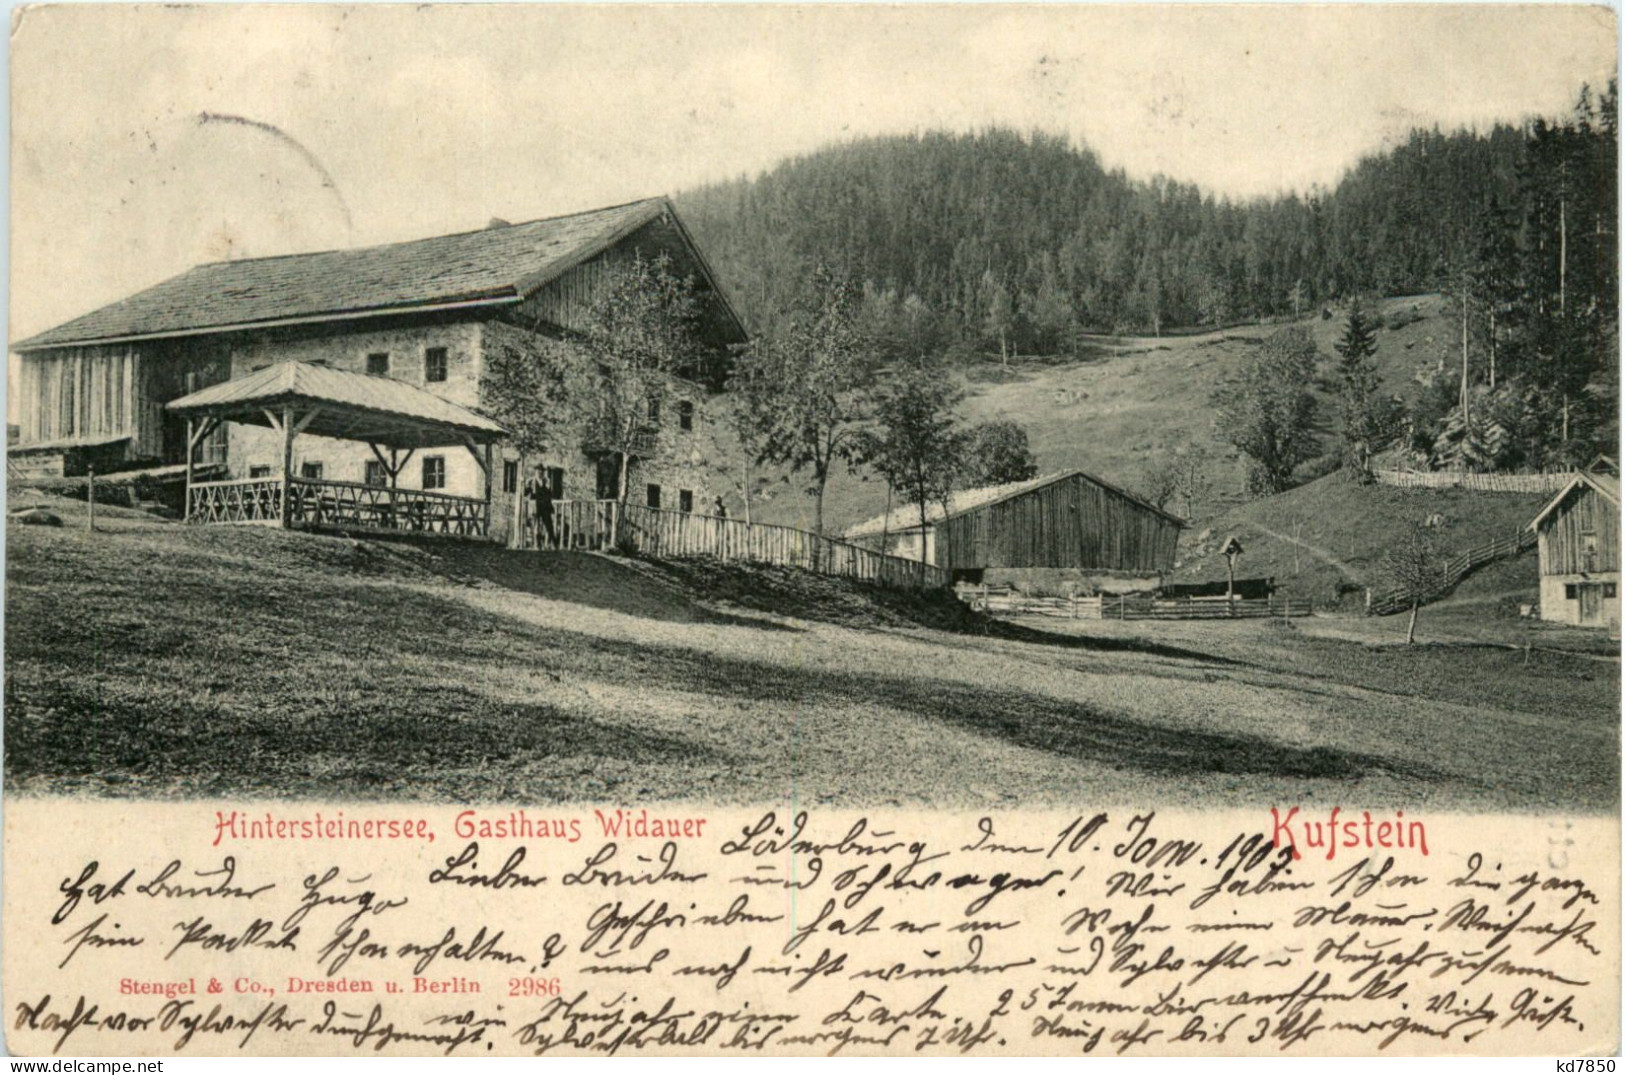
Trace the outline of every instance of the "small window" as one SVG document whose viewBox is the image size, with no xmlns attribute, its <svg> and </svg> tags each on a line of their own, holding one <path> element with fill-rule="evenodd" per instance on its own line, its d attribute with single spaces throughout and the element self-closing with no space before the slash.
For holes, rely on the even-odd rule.
<svg viewBox="0 0 1625 1075">
<path fill-rule="evenodd" d="M 372 460 L 364 462 L 364 485 L 383 487 L 387 485 L 387 473 L 383 464 L 376 460 Z"/>
<path fill-rule="evenodd" d="M 544 472 L 545 478 L 551 494 L 555 500 L 564 499 L 564 469 L 560 467 L 547 467 Z"/>
<path fill-rule="evenodd" d="M 1577 584 L 1565 584 L 1564 591 L 1564 596 L 1566 600 L 1577 600 Z"/>
<path fill-rule="evenodd" d="M 1617 583 L 1603 583 L 1603 597 L 1607 599 L 1614 599 L 1617 595 Z"/>
<path fill-rule="evenodd" d="M 502 492 L 510 494 L 517 492 L 519 479 L 519 465 L 517 461 L 505 461 L 503 465 L 502 484 Z"/>
<path fill-rule="evenodd" d="M 646 491 L 646 502 L 648 507 L 656 509 L 661 508 L 661 486 L 657 484 L 648 484 Z"/>
<path fill-rule="evenodd" d="M 434 455 L 424 457 L 422 464 L 422 477 L 421 488 L 426 490 L 444 489 L 446 482 L 445 460 L 443 456 Z"/>
<path fill-rule="evenodd" d="M 250 479 L 255 479 L 270 478 L 273 469 L 268 465 L 254 465 L 249 468 L 249 475 Z"/>
<path fill-rule="evenodd" d="M 684 489 L 679 491 L 679 510 L 685 513 L 692 513 L 694 501 L 693 498 L 693 491 Z"/>
<path fill-rule="evenodd" d="M 301 463 L 301 477 L 310 480 L 322 480 L 324 468 L 322 461 L 306 461 Z"/>
<path fill-rule="evenodd" d="M 366 362 L 366 371 L 369 376 L 388 376 L 390 369 L 390 357 L 388 353 L 372 353 L 367 355 Z"/>
<path fill-rule="evenodd" d="M 446 348 L 440 347 L 433 347 L 425 350 L 425 382 L 443 382 L 447 380 L 448 357 Z"/>
<path fill-rule="evenodd" d="M 647 407 L 647 416 L 650 423 L 658 425 L 660 418 L 660 401 L 657 397 L 652 397 L 648 400 Z"/>
<path fill-rule="evenodd" d="M 691 401 L 684 400 L 678 403 L 679 428 L 683 431 L 693 431 L 694 406 Z"/>
</svg>

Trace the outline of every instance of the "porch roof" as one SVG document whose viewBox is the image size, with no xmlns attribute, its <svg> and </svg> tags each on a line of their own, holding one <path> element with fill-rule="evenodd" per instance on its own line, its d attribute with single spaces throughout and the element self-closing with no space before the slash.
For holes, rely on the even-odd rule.
<svg viewBox="0 0 1625 1075">
<path fill-rule="evenodd" d="M 372 443 L 395 448 L 425 448 L 468 443 L 488 443 L 507 435 L 502 426 L 474 412 L 417 387 L 391 378 L 365 375 L 302 362 L 285 362 L 199 390 L 166 404 L 172 413 L 276 428 L 278 410 L 289 406 L 299 409 L 299 433 Z"/>
</svg>

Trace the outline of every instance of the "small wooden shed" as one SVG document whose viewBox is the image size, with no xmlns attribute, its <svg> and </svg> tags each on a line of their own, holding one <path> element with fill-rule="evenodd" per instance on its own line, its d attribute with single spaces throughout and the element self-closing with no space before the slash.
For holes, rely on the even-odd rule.
<svg viewBox="0 0 1625 1075">
<path fill-rule="evenodd" d="M 1538 535 L 1540 578 L 1540 612 L 1542 621 L 1619 629 L 1620 521 L 1619 477 L 1609 474 L 1593 472 L 1579 474 L 1552 499 L 1529 525 Z"/>
<path fill-rule="evenodd" d="M 1151 576 L 1171 571 L 1182 520 L 1094 475 L 1077 469 L 1013 484 L 955 492 L 946 505 L 931 505 L 922 529 L 917 506 L 908 505 L 848 529 L 848 539 L 882 538 L 897 555 L 919 556 L 923 543 L 925 559 L 954 573 L 995 568 L 1057 568 Z"/>
</svg>

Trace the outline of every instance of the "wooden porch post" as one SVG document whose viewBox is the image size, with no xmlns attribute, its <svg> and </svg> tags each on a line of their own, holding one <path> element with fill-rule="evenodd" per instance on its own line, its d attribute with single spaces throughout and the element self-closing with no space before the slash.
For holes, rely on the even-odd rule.
<svg viewBox="0 0 1625 1075">
<path fill-rule="evenodd" d="M 487 539 L 491 538 L 492 509 L 493 499 L 493 456 L 492 443 L 488 440 L 484 446 L 485 497 L 484 514 L 484 535 Z"/>
<path fill-rule="evenodd" d="M 292 508 L 291 501 L 291 479 L 292 447 L 295 434 L 293 411 L 291 407 L 284 407 L 282 414 L 282 424 L 284 437 L 282 469 L 282 481 L 281 526 L 286 529 L 290 525 Z"/>
<path fill-rule="evenodd" d="M 391 444 L 388 466 L 388 488 L 389 516 L 392 521 L 392 525 L 397 529 L 405 529 L 398 510 L 398 474 L 404 462 L 399 459 L 399 449 Z"/>
<path fill-rule="evenodd" d="M 524 477 L 526 473 L 524 455 L 521 451 L 517 464 L 519 480 L 513 499 L 512 521 L 509 546 L 514 549 L 522 549 L 526 547 L 524 537 L 524 522 L 522 512 L 525 493 Z"/>
<path fill-rule="evenodd" d="M 185 463 L 185 488 L 183 512 L 183 522 L 189 522 L 191 515 L 191 490 L 193 482 L 194 432 L 195 420 L 189 415 L 186 421 L 186 433 L 187 451 Z"/>
</svg>

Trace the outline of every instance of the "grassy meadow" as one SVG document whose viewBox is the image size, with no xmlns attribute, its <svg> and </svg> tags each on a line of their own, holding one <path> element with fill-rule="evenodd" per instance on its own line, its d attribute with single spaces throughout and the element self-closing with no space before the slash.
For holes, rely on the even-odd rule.
<svg viewBox="0 0 1625 1075">
<path fill-rule="evenodd" d="M 246 527 L 191 528 L 116 509 L 98 511 L 99 532 L 85 532 L 81 505 L 54 501 L 66 528 L 7 526 L 4 771 L 9 792 L 154 797 L 307 797 L 527 803 L 678 800 L 959 806 L 1149 802 L 1198 805 L 1330 804 L 1446 809 L 1609 810 L 1618 802 L 1619 682 L 1617 647 L 1529 645 L 1444 630 L 1448 614 L 1423 613 L 1423 646 L 1404 647 L 1363 619 L 1318 617 L 1293 623 L 1002 623 L 974 614 L 945 594 L 922 599 L 786 570 L 353 540 Z"/>
</svg>

